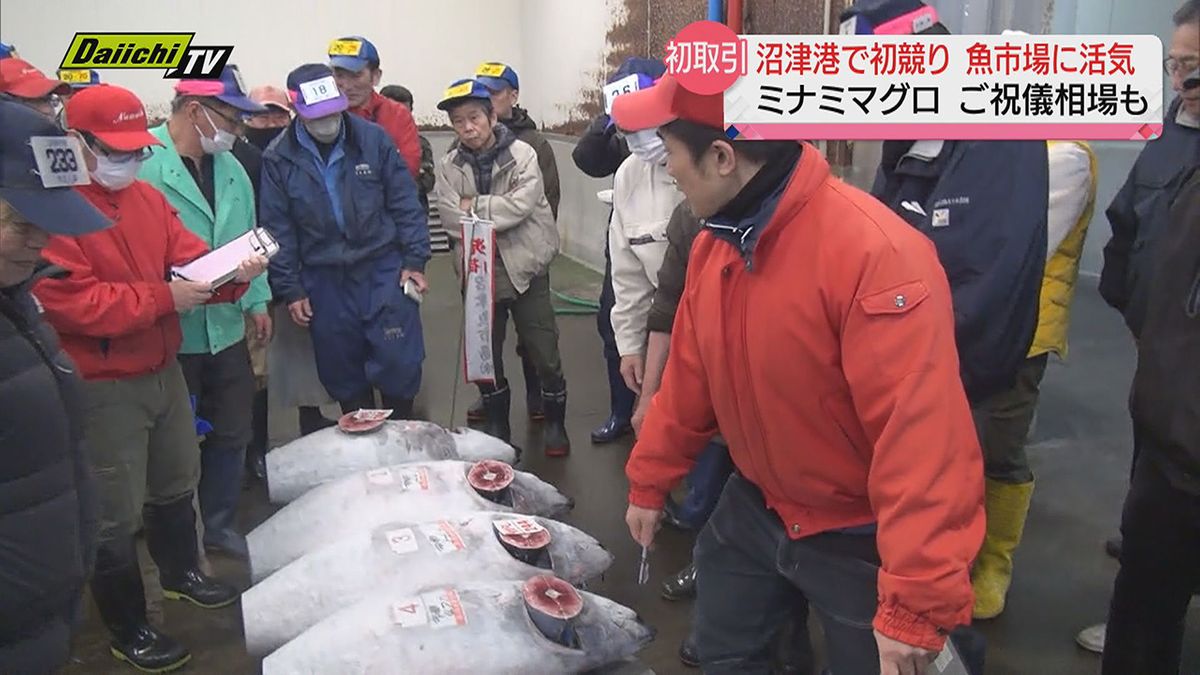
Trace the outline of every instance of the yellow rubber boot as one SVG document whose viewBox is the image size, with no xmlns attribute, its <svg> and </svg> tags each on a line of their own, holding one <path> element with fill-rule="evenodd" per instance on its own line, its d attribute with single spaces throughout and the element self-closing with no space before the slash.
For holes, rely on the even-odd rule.
<svg viewBox="0 0 1200 675">
<path fill-rule="evenodd" d="M 987 521 L 985 538 L 972 571 L 972 580 L 975 598 L 973 615 L 975 619 L 994 619 L 1003 612 L 1007 593 L 1011 583 L 1014 551 L 1020 543 L 1031 499 L 1034 483 L 1009 484 L 985 479 L 985 508 Z"/>
</svg>

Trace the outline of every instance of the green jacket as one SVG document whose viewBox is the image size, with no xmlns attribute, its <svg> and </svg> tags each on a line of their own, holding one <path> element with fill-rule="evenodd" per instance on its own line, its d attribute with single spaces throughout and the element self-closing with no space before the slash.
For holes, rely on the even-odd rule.
<svg viewBox="0 0 1200 675">
<path fill-rule="evenodd" d="M 177 151 L 165 123 L 150 130 L 166 147 L 154 147 L 153 155 L 143 165 L 138 176 L 160 190 L 175 209 L 184 225 L 213 249 L 241 236 L 255 225 L 255 205 L 252 185 L 246 172 L 231 152 L 213 155 L 215 191 L 216 216 Z M 271 297 L 265 273 L 254 280 L 238 302 L 205 305 L 180 314 L 183 338 L 180 354 L 218 353 L 245 338 L 246 328 L 244 313 L 265 313 Z"/>
</svg>

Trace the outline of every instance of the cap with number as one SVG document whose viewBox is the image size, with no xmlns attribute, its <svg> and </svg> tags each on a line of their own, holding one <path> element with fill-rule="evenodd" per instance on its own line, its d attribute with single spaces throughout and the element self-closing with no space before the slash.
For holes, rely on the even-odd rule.
<svg viewBox="0 0 1200 675">
<path fill-rule="evenodd" d="M 232 64 L 227 64 L 218 79 L 208 79 L 180 80 L 175 86 L 175 93 L 181 95 L 214 98 L 235 108 L 245 113 L 258 113 L 265 112 L 265 107 L 251 100 L 247 95 L 248 90 L 237 66 Z"/>
<path fill-rule="evenodd" d="M 857 0 L 852 6 L 844 10 L 840 16 L 842 24 L 841 30 L 843 34 L 877 35 L 948 34 L 946 27 L 940 23 L 936 10 L 920 0 Z"/>
<path fill-rule="evenodd" d="M 276 110 L 286 112 L 291 112 L 291 102 L 286 91 L 280 88 L 269 85 L 256 87 L 250 91 L 249 96 L 255 102 L 263 105 L 269 110 Z"/>
<path fill-rule="evenodd" d="M 57 74 L 58 78 L 63 81 L 68 83 L 73 90 L 77 90 L 93 86 L 101 83 L 98 71 L 91 69 L 58 69 Z"/>
<path fill-rule="evenodd" d="M 448 111 L 457 104 L 470 99 L 491 101 L 491 91 L 479 81 L 470 78 L 466 78 L 455 81 L 447 88 L 437 106 L 439 110 Z"/>
<path fill-rule="evenodd" d="M 118 151 L 132 152 L 154 145 L 163 146 L 162 142 L 147 131 L 147 118 L 143 104 L 134 93 L 124 88 L 109 84 L 101 84 L 79 91 L 69 99 L 65 107 L 65 118 L 68 128 L 91 133 L 105 145 Z"/>
<path fill-rule="evenodd" d="M 518 76 L 515 70 L 505 64 L 497 62 L 484 62 L 478 67 L 475 73 L 475 79 L 493 92 L 498 92 L 508 88 L 516 90 L 520 89 Z"/>
<path fill-rule="evenodd" d="M 288 95 L 298 114 L 305 119 L 315 119 L 340 113 L 349 108 L 348 98 L 338 89 L 331 67 L 322 64 L 314 63 L 300 66 L 290 73 L 287 79 Z"/>
<path fill-rule="evenodd" d="M 0 60 L 0 93 L 5 93 L 24 99 L 41 99 L 54 94 L 66 94 L 71 92 L 70 85 L 63 81 L 49 78 L 38 69 L 24 60 L 15 57 Z"/>
<path fill-rule="evenodd" d="M 328 53 L 331 67 L 358 72 L 368 66 L 378 68 L 380 64 L 379 54 L 374 44 L 362 36 L 350 36 L 334 40 L 329 44 Z"/>
<path fill-rule="evenodd" d="M 661 60 L 641 57 L 628 57 L 606 82 L 610 84 L 633 74 L 649 76 L 651 80 L 658 80 L 666 71 L 665 65 Z"/>
<path fill-rule="evenodd" d="M 76 236 L 104 229 L 112 223 L 71 186 L 46 188 L 39 172 L 33 144 L 37 138 L 66 139 L 66 133 L 45 116 L 21 104 L 11 101 L 0 101 L 0 198 L 9 204 L 25 219 L 45 231 L 56 235 Z M 77 166 L 81 158 L 71 158 Z"/>
<path fill-rule="evenodd" d="M 724 105 L 722 93 L 707 95 L 697 94 L 685 89 L 671 74 L 661 77 L 652 87 L 616 97 L 613 102 L 612 118 L 619 128 L 629 131 L 637 131 L 656 128 L 677 120 L 684 120 L 724 131 Z"/>
</svg>

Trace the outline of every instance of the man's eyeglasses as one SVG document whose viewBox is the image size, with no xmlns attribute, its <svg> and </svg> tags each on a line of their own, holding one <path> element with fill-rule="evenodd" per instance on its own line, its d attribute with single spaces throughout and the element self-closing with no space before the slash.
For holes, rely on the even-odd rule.
<svg viewBox="0 0 1200 675">
<path fill-rule="evenodd" d="M 244 113 L 240 113 L 236 116 L 231 116 L 214 107 L 201 103 L 200 105 L 208 111 L 216 115 L 232 125 L 235 130 L 240 130 L 249 116 Z"/>
<path fill-rule="evenodd" d="M 1180 72 L 1188 73 L 1200 67 L 1200 59 L 1192 58 L 1178 59 L 1174 57 L 1167 57 L 1163 62 L 1163 68 L 1165 73 L 1169 75 L 1174 75 Z"/>
</svg>

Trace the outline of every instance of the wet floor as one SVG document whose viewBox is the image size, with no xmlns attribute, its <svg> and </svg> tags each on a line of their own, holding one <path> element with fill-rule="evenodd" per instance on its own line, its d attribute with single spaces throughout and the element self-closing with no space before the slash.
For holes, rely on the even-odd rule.
<svg viewBox="0 0 1200 675">
<path fill-rule="evenodd" d="M 1116 563 L 1103 556 L 1102 543 L 1117 527 L 1130 456 L 1130 433 L 1125 404 L 1134 358 L 1132 343 L 1115 313 L 1104 305 L 1086 278 L 1073 311 L 1070 363 L 1052 363 L 1048 370 L 1030 453 L 1038 481 L 1024 543 L 1017 555 L 1015 580 L 1004 616 L 979 625 L 989 641 L 988 675 L 1044 674 L 1089 675 L 1098 671 L 1098 658 L 1075 647 L 1074 634 L 1084 626 L 1103 619 Z M 527 424 L 521 396 L 513 396 L 513 440 L 526 449 L 522 468 L 535 472 L 575 498 L 576 506 L 568 521 L 595 536 L 616 555 L 616 562 L 604 579 L 589 588 L 632 607 L 659 630 L 657 640 L 644 650 L 640 659 L 658 674 L 685 673 L 675 654 L 687 627 L 690 605 L 661 600 L 659 584 L 688 561 L 691 536 L 665 529 L 651 558 L 651 579 L 645 587 L 635 584 L 639 551 L 624 528 L 625 488 L 623 465 L 631 443 L 592 447 L 587 434 L 608 416 L 607 382 L 593 316 L 562 316 L 559 320 L 564 366 L 569 384 L 568 425 L 574 445 L 570 458 L 549 460 L 540 454 L 539 426 Z M 423 306 L 427 351 L 423 390 L 417 409 L 435 422 L 461 424 L 476 391 L 462 382 L 459 364 L 459 303 L 446 257 L 431 262 L 430 279 L 435 289 Z M 168 602 L 164 608 L 164 627 L 194 652 L 189 672 L 229 675 L 258 673 L 258 663 L 244 653 L 238 607 L 207 611 Z M 107 637 L 90 605 L 88 623 L 74 650 L 76 662 L 66 673 L 130 673 L 107 655 Z M 555 288 L 583 294 L 598 280 L 572 266 L 564 266 L 555 278 Z M 246 491 L 243 524 L 248 529 L 271 514 L 263 489 Z M 1200 672 L 1200 624 L 1194 616 L 1186 643 L 1184 672 Z M 272 411 L 272 441 L 281 444 L 296 433 L 293 411 Z M 238 562 L 213 558 L 218 573 L 245 585 L 249 576 Z M 510 347 L 506 349 L 515 392 L 522 391 L 518 365 Z"/>
</svg>

